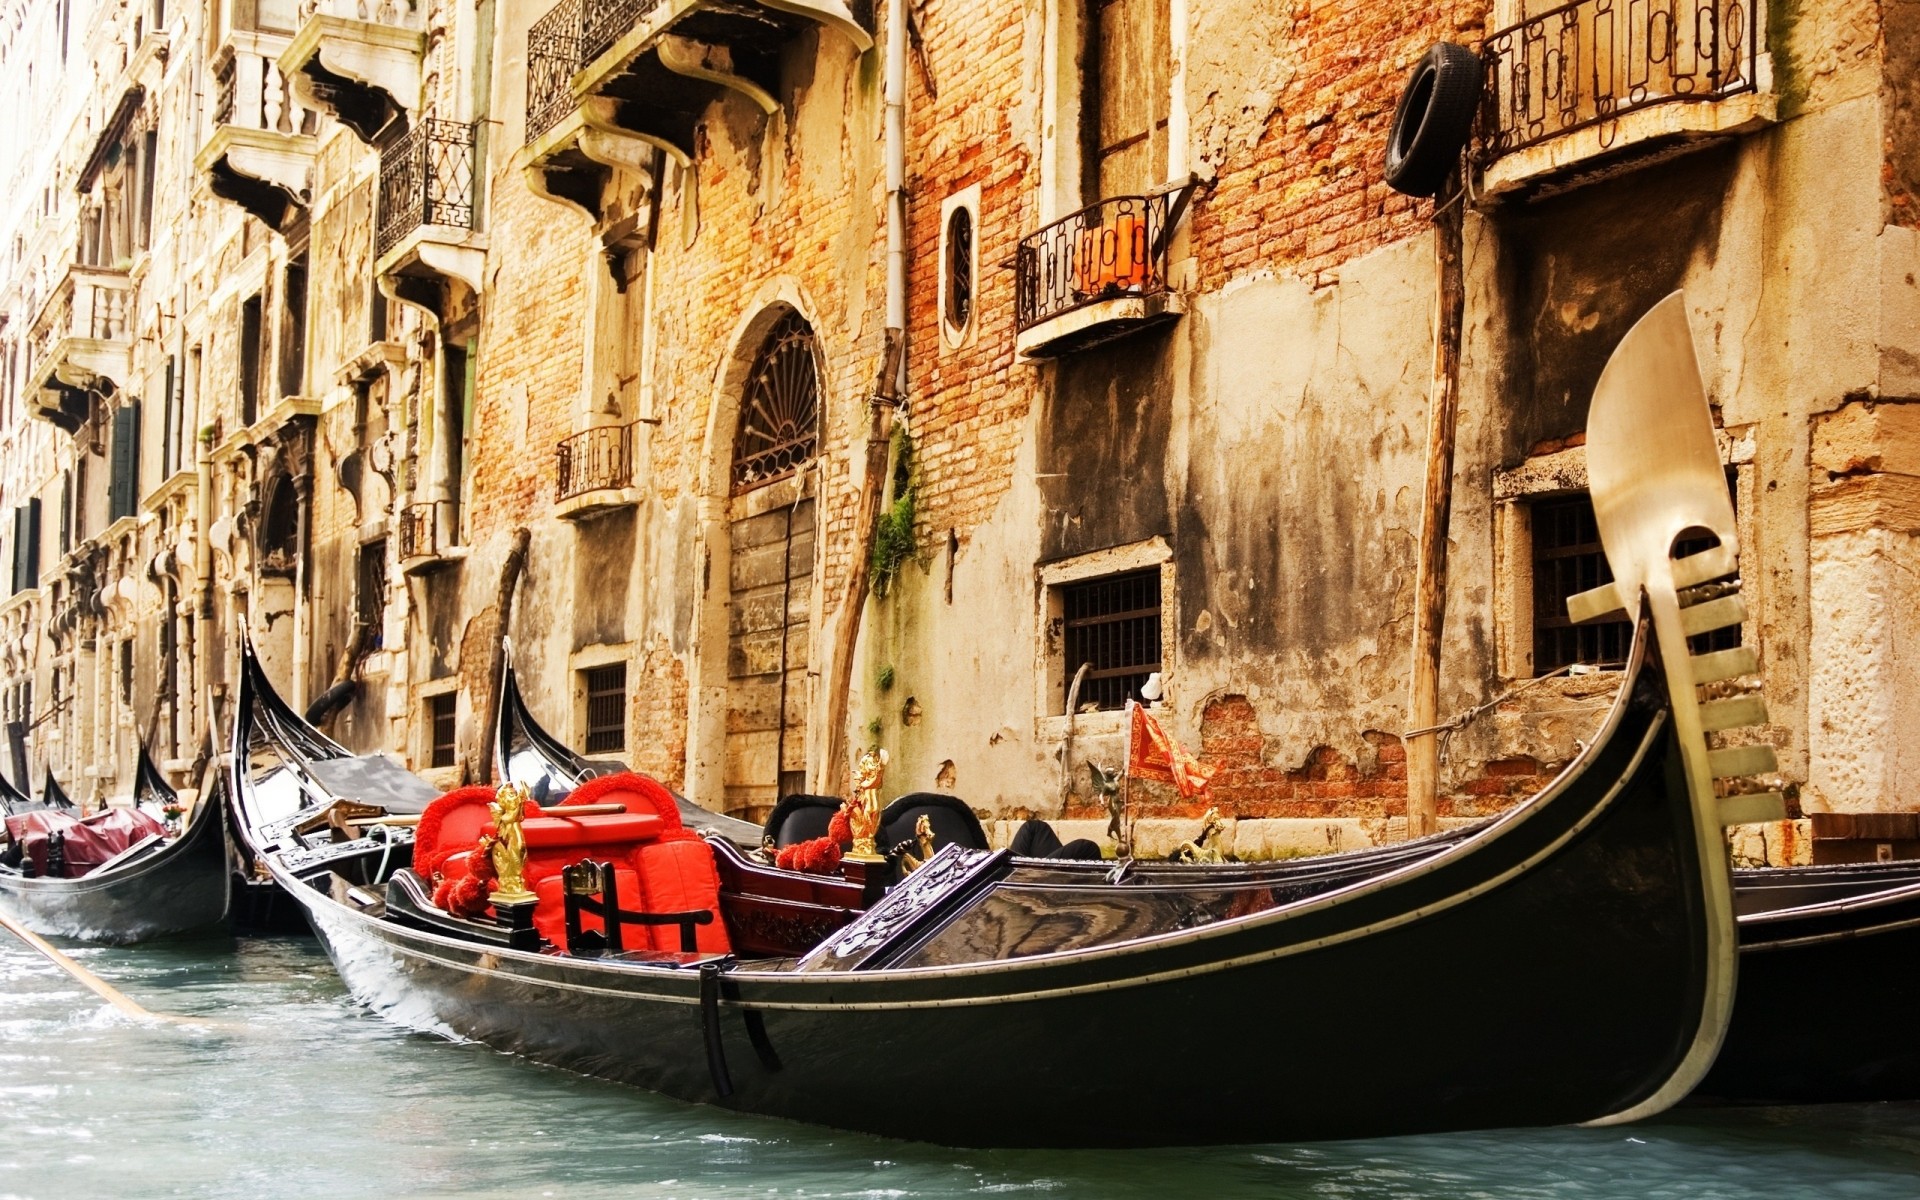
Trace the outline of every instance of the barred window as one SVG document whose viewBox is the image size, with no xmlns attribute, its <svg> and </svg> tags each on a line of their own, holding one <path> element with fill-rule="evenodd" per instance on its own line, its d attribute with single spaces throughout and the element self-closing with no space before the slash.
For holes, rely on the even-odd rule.
<svg viewBox="0 0 1920 1200">
<path fill-rule="evenodd" d="M 1083 709 L 1092 704 L 1102 710 L 1121 708 L 1128 699 L 1138 699 L 1138 691 L 1152 673 L 1161 670 L 1161 577 L 1157 567 L 1063 585 L 1060 589 L 1065 641 L 1065 674 L 1063 682 L 1063 705 L 1082 663 L 1089 667 L 1076 702 Z"/>
<path fill-rule="evenodd" d="M 457 693 L 452 690 L 428 697 L 427 703 L 431 742 L 429 761 L 431 767 L 448 767 L 456 765 L 456 713 Z"/>
<path fill-rule="evenodd" d="M 586 696 L 585 753 L 621 753 L 625 749 L 626 715 L 626 663 L 616 663 L 584 670 L 580 673 Z"/>
<path fill-rule="evenodd" d="M 973 269 L 973 215 L 967 207 L 959 206 L 954 209 L 946 227 L 946 289 L 944 313 L 948 327 L 956 334 L 964 333 L 972 319 L 974 278 Z"/>
<path fill-rule="evenodd" d="M 1532 505 L 1534 673 L 1541 676 L 1575 663 L 1610 666 L 1623 665 L 1632 641 L 1632 625 L 1624 620 L 1575 625 L 1567 614 L 1566 601 L 1573 596 L 1614 580 L 1600 544 L 1591 498 L 1585 493 Z M 1699 635 L 1689 641 L 1695 654 L 1738 647 L 1742 631 L 1736 626 Z M 1715 544 L 1713 536 L 1702 531 L 1703 537 L 1679 540 L 1674 550 L 1677 558 L 1697 553 Z"/>
</svg>

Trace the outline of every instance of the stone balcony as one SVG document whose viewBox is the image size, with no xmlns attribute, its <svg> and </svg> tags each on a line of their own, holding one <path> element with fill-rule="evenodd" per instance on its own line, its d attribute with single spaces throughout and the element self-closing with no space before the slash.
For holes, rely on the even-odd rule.
<svg viewBox="0 0 1920 1200">
<path fill-rule="evenodd" d="M 428 118 L 382 149 L 376 223 L 375 272 L 383 291 L 396 300 L 422 307 L 444 321 L 453 304 L 453 288 L 464 288 L 468 299 L 479 296 L 487 246 L 478 226 L 480 121 L 471 124 Z"/>
<path fill-rule="evenodd" d="M 692 161 L 694 130 L 708 104 L 727 91 L 745 96 L 768 115 L 775 112 L 780 56 L 808 27 L 830 27 L 864 53 L 873 43 L 866 24 L 841 0 L 563 0 L 530 28 L 527 45 L 527 125 L 519 163 L 536 193 L 579 206 L 598 219 L 601 189 L 611 168 L 648 173 L 657 150 L 684 164 Z"/>
<path fill-rule="evenodd" d="M 420 105 L 425 5 L 384 0 L 309 0 L 302 24 L 278 59 L 277 66 L 305 107 L 329 114 L 370 146 L 405 133 Z"/>
<path fill-rule="evenodd" d="M 557 515 L 563 519 L 575 520 L 615 509 L 635 506 L 640 498 L 634 479 L 634 451 L 637 423 L 591 427 L 560 442 L 556 452 L 556 493 Z"/>
<path fill-rule="evenodd" d="M 90 416 L 93 397 L 109 397 L 125 385 L 132 371 L 128 308 L 133 288 L 127 270 L 89 266 L 77 262 L 70 265 L 29 329 L 29 412 L 72 434 Z"/>
<path fill-rule="evenodd" d="M 1773 123 L 1776 112 L 1760 0 L 1677 0 L 1653 7 L 1623 6 L 1608 0 L 1575 0 L 1526 17 L 1517 0 L 1500 0 L 1494 21 L 1506 23 L 1487 38 L 1481 52 L 1486 65 L 1482 113 L 1474 153 L 1483 195 L 1545 193 L 1599 179 Z"/>
<path fill-rule="evenodd" d="M 277 34 L 234 30 L 211 62 L 215 91 L 211 133 L 195 155 L 195 171 L 213 194 L 235 203 L 276 230 L 284 231 L 304 220 L 311 193 L 312 164 L 317 148 L 318 113 L 302 104 L 276 63 L 288 40 Z"/>
</svg>

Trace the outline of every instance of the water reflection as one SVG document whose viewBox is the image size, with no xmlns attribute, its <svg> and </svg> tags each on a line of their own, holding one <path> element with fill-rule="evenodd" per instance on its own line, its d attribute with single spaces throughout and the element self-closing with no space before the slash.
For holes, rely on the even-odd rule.
<svg viewBox="0 0 1920 1200">
<path fill-rule="evenodd" d="M 356 1009 L 312 941 L 204 941 L 125 950 L 77 949 L 74 955 L 153 1009 L 210 1017 L 213 1028 L 150 1027 L 121 1019 L 10 939 L 0 951 L 0 1197 L 331 1196 L 613 1197 L 942 1197 L 953 1196 L 1338 1198 L 1342 1200 L 1668 1200 L 1913 1197 L 1920 1194 L 1920 1105 L 1687 1112 L 1627 1129 L 1521 1131 L 1298 1146 L 1127 1152 L 964 1152 L 832 1133 L 684 1104 L 399 1030 Z M 1061 1104 L 1085 1102 L 1063 1085 Z"/>
</svg>

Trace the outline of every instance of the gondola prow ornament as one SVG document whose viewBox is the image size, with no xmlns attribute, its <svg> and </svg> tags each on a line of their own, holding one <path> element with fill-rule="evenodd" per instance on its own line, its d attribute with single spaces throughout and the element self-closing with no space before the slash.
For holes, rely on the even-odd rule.
<svg viewBox="0 0 1920 1200">
<path fill-rule="evenodd" d="M 508 783 L 499 789 L 490 807 L 495 829 L 489 852 L 499 886 L 488 895 L 493 904 L 521 904 L 536 900 L 536 895 L 526 887 L 524 879 L 526 848 L 522 824 L 525 806 L 531 796 L 525 785 Z"/>
</svg>

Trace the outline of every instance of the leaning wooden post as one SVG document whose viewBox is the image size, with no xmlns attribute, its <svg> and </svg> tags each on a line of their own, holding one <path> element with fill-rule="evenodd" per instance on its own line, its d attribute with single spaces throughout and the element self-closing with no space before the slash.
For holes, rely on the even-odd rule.
<svg viewBox="0 0 1920 1200">
<path fill-rule="evenodd" d="M 1408 789 L 1407 816 L 1409 839 L 1438 832 L 1439 739 L 1433 728 L 1438 722 L 1438 690 L 1444 626 L 1448 545 L 1464 307 L 1463 216 L 1460 175 L 1457 169 L 1437 199 L 1433 221 L 1438 288 L 1433 339 L 1433 378 L 1427 442 L 1426 474 L 1415 591 L 1411 690 L 1406 744 Z"/>
<path fill-rule="evenodd" d="M 899 400 L 898 378 L 904 341 L 900 331 L 889 328 L 874 394 L 869 400 L 869 421 L 863 477 L 853 525 L 855 539 L 847 584 L 833 628 L 826 708 L 826 753 L 822 756 L 820 776 L 809 783 L 815 794 L 836 794 L 848 778 L 847 723 L 854 658 L 871 582 L 871 562 L 885 486 L 894 417 Z"/>
</svg>

